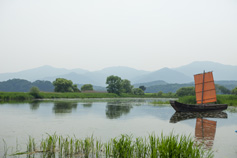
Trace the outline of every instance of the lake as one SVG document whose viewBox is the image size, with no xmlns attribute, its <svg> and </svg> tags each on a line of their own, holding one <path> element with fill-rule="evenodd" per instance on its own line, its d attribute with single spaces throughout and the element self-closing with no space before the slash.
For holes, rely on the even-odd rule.
<svg viewBox="0 0 237 158">
<path fill-rule="evenodd" d="M 0 104 L 0 157 L 3 157 L 4 147 L 3 138 L 9 148 L 8 154 L 11 150 L 15 151 L 16 148 L 24 152 L 29 135 L 39 141 L 48 134 L 54 134 L 66 136 L 75 136 L 78 138 L 84 138 L 91 135 L 104 141 L 107 141 L 122 134 L 131 134 L 135 137 L 146 137 L 153 133 L 157 135 L 163 134 L 168 135 L 171 133 L 189 135 L 200 141 L 207 140 L 204 145 L 208 148 L 213 148 L 216 157 L 226 157 L 230 158 L 237 157 L 237 128 L 237 109 L 232 107 L 223 112 L 215 113 L 176 113 L 169 104 L 159 105 L 155 105 L 151 104 L 152 101 L 157 100 L 165 101 L 170 99 L 84 99 L 80 100 L 66 99 L 68 100 L 59 99 L 57 100 L 51 100 L 26 103 L 4 103 Z"/>
</svg>

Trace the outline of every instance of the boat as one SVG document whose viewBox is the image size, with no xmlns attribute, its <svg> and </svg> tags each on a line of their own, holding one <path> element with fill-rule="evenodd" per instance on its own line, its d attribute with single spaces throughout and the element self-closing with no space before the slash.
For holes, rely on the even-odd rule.
<svg viewBox="0 0 237 158">
<path fill-rule="evenodd" d="M 217 101 L 216 97 L 216 93 L 214 81 L 212 72 L 206 72 L 204 71 L 203 73 L 194 75 L 195 84 L 196 102 L 198 104 L 186 104 L 171 100 L 170 103 L 172 107 L 177 111 L 175 112 L 196 112 L 215 111 L 221 111 L 227 109 L 228 105 L 226 104 L 216 104 L 215 102 Z"/>
</svg>

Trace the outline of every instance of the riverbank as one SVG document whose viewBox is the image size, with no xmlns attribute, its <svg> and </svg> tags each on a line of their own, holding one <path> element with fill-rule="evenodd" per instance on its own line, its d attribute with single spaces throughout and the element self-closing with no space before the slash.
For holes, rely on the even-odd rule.
<svg viewBox="0 0 237 158">
<path fill-rule="evenodd" d="M 127 94 L 123 93 L 120 95 L 119 95 L 112 93 L 89 93 L 65 93 L 47 92 L 40 92 L 38 96 L 40 97 L 36 98 L 29 93 L 25 92 L 0 92 L 0 100 L 1 102 L 16 101 L 29 101 L 37 99 L 48 99 L 67 98 L 76 98 L 80 99 L 85 98 L 173 98 L 176 96 L 172 95 L 168 95 L 164 94 L 163 96 L 158 96 L 157 94 L 147 93 L 145 95 L 141 95 Z"/>
</svg>

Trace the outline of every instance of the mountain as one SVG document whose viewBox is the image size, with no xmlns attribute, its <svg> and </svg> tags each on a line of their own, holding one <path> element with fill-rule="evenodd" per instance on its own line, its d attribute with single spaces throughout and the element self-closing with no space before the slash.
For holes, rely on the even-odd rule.
<svg viewBox="0 0 237 158">
<path fill-rule="evenodd" d="M 9 92 L 29 92 L 31 87 L 35 86 L 39 88 L 40 91 L 51 92 L 53 92 L 54 88 L 54 87 L 51 82 L 47 81 L 40 81 L 38 80 L 34 82 L 26 81 L 28 80 L 18 79 L 11 79 L 13 80 L 9 80 L 1 82 L 0 83 L 0 91 Z"/>
<path fill-rule="evenodd" d="M 11 79 L 18 78 L 27 80 L 32 81 L 33 81 L 45 78 L 47 77 L 51 77 L 60 75 L 64 75 L 72 72 L 72 70 L 70 70 L 62 68 L 55 68 L 51 66 L 45 65 L 47 66 L 44 66 L 27 70 L 22 71 L 14 73 L 4 73 L 0 74 L 0 81 L 5 81 Z M 75 69 L 74 71 L 78 72 L 76 73 L 81 73 L 88 72 L 87 70 L 79 69 Z"/>
<path fill-rule="evenodd" d="M 208 61 L 195 61 L 197 62 L 193 62 L 187 65 L 186 65 L 176 68 L 173 69 L 186 75 L 193 78 L 193 75 L 195 74 L 202 73 L 205 69 L 206 73 L 208 71 L 213 71 L 214 80 L 216 81 L 219 80 L 237 80 L 237 66 L 227 65 L 222 64 L 214 62 Z"/>
<path fill-rule="evenodd" d="M 73 83 L 78 84 L 76 83 L 84 84 L 88 84 L 99 85 L 99 83 L 95 81 L 90 78 L 89 78 L 82 74 L 79 74 L 73 72 L 66 74 L 62 75 L 47 77 L 43 78 L 43 80 L 47 80 L 52 82 L 57 78 L 64 78 L 72 81 Z"/>
<path fill-rule="evenodd" d="M 165 85 L 169 83 L 166 82 L 161 80 L 157 80 L 157 81 L 148 82 L 142 83 L 133 84 L 134 87 L 137 88 L 140 86 L 144 86 L 147 87 L 159 85 Z"/>
<path fill-rule="evenodd" d="M 143 75 L 132 81 L 134 83 L 149 82 L 158 80 L 162 80 L 169 83 L 185 83 L 192 82 L 193 79 L 191 77 L 187 76 L 184 74 L 180 72 L 167 68 L 163 68 L 163 69 L 158 70 L 154 72 L 153 72 Z"/>
<path fill-rule="evenodd" d="M 133 85 L 144 84 L 145 83 L 153 85 L 157 85 L 160 83 L 147 83 L 148 82 L 159 81 L 163 81 L 170 84 L 178 83 L 180 84 L 193 82 L 193 74 L 200 73 L 204 72 L 202 70 L 209 71 L 213 71 L 215 82 L 219 80 L 233 80 L 233 81 L 237 80 L 237 66 L 225 65 L 218 63 L 206 61 L 197 61 L 183 66 L 171 69 L 169 68 L 163 68 L 159 70 L 151 72 L 147 71 L 139 70 L 133 68 L 121 66 L 105 68 L 101 70 L 91 72 L 83 69 L 70 69 L 72 70 L 61 68 L 55 68 L 51 66 L 44 66 L 32 69 L 22 71 L 14 73 L 4 73 L 0 74 L 0 81 L 4 81 L 15 78 L 24 79 L 32 82 L 38 80 L 48 80 L 52 82 L 57 78 L 64 78 L 72 80 L 76 84 L 84 84 L 89 83 L 93 85 L 106 87 L 106 78 L 111 75 L 115 75 L 121 77 L 122 79 L 126 79 L 130 80 Z M 228 87 L 232 87 L 236 84 L 232 84 Z"/>
<path fill-rule="evenodd" d="M 120 66 L 116 66 L 118 67 L 111 67 L 107 68 L 97 71 L 85 73 L 84 76 L 85 76 L 92 79 L 96 80 L 97 83 L 100 83 L 96 85 L 105 86 L 106 86 L 106 78 L 111 75 L 113 75 L 121 77 L 123 79 L 127 79 L 131 81 L 134 79 L 132 78 L 137 78 L 138 76 L 142 76 L 142 75 L 150 73 L 148 71 L 138 70 L 132 68 Z"/>
</svg>

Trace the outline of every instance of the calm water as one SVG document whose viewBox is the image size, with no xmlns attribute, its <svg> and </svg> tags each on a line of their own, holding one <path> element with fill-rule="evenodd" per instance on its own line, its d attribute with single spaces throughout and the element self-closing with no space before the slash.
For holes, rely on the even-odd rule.
<svg viewBox="0 0 237 158">
<path fill-rule="evenodd" d="M 221 113 L 176 113 L 170 105 L 166 105 L 154 106 L 150 103 L 153 99 L 135 99 L 97 100 L 89 99 L 91 100 L 62 100 L 27 103 L 10 103 L 0 104 L 0 158 L 3 154 L 4 144 L 2 138 L 6 141 L 8 146 L 16 148 L 16 144 L 18 144 L 18 149 L 24 150 L 28 137 L 31 136 L 39 140 L 47 135 L 46 133 L 52 134 L 56 132 L 58 135 L 69 136 L 75 136 L 78 138 L 84 138 L 93 135 L 103 141 L 105 141 L 118 136 L 121 134 L 132 134 L 136 137 L 140 136 L 145 137 L 152 133 L 159 135 L 163 132 L 168 135 L 172 132 L 176 134 L 183 134 L 190 135 L 198 140 L 207 139 L 206 146 L 208 148 L 212 147 L 215 152 L 215 157 L 226 157 L 233 158 L 237 157 L 237 133 L 235 132 L 237 129 L 237 109 L 228 110 Z M 204 119 L 196 119 L 200 118 Z"/>
</svg>

